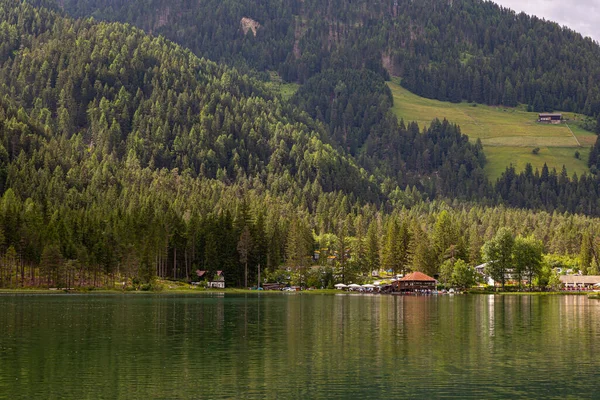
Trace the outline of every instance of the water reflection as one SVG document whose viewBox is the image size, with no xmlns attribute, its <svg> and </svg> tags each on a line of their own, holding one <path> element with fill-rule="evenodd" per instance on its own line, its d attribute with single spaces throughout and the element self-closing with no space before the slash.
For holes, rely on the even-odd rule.
<svg viewBox="0 0 600 400">
<path fill-rule="evenodd" d="M 596 354 L 600 303 L 580 296 L 448 296 L 442 297 L 277 295 L 261 294 L 253 295 L 185 296 L 0 296 L 0 397 L 13 398 L 261 398 L 422 397 L 496 398 L 531 397 L 592 397 L 598 364 Z"/>
</svg>

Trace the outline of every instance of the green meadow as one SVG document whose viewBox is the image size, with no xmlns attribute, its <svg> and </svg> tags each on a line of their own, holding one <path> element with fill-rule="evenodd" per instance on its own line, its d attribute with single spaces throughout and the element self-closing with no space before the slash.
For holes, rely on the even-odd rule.
<svg viewBox="0 0 600 400">
<path fill-rule="evenodd" d="M 433 118 L 447 119 L 459 125 L 463 133 L 468 135 L 471 140 L 481 139 L 488 161 L 486 172 L 490 178 L 495 179 L 511 164 L 519 171 L 523 169 L 527 163 L 531 163 L 533 167 L 541 169 L 544 163 L 559 170 L 565 165 L 570 175 L 576 172 L 579 175 L 587 171 L 587 160 L 590 146 L 596 141 L 596 135 L 580 128 L 573 122 L 581 117 L 572 113 L 562 113 L 572 123 L 556 125 L 537 124 L 537 113 L 529 112 L 522 108 L 508 108 L 462 103 L 456 104 L 423 98 L 413 94 L 400 86 L 397 82 L 388 82 L 394 98 L 393 112 L 399 117 L 407 121 L 417 121 L 420 126 L 429 125 Z M 540 148 L 538 155 L 531 153 L 534 148 Z M 576 150 L 581 154 L 579 160 L 575 156 Z"/>
<path fill-rule="evenodd" d="M 287 101 L 295 94 L 298 89 L 300 85 L 293 83 L 285 83 L 281 78 L 276 72 L 270 72 L 270 81 L 266 83 L 268 87 L 275 92 L 280 94 L 283 99 Z"/>
<path fill-rule="evenodd" d="M 422 127 L 430 124 L 434 118 L 446 119 L 459 125 L 463 133 L 468 135 L 473 142 L 478 138 L 482 141 L 487 159 L 486 172 L 491 179 L 496 180 L 511 163 L 519 171 L 523 170 L 528 162 L 540 171 L 545 162 L 550 168 L 556 168 L 559 172 L 565 165 L 571 177 L 575 172 L 579 175 L 589 171 L 587 164 L 590 147 L 595 143 L 596 135 L 579 127 L 576 122 L 582 116 L 572 113 L 562 113 L 569 122 L 558 125 L 537 124 L 537 113 L 527 112 L 524 107 L 510 108 L 499 106 L 489 106 L 464 102 L 456 104 L 420 97 L 403 88 L 395 80 L 388 83 L 394 98 L 393 112 L 406 122 L 415 121 Z M 284 83 L 277 75 L 273 74 L 270 87 L 281 94 L 285 100 L 291 98 L 298 88 L 297 84 Z M 531 151 L 536 148 L 540 149 L 536 155 Z M 575 151 L 580 153 L 579 160 L 575 156 Z"/>
</svg>

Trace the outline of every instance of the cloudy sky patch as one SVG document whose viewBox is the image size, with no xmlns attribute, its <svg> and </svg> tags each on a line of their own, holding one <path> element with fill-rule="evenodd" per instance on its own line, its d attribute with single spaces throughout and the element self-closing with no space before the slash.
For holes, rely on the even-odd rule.
<svg viewBox="0 0 600 400">
<path fill-rule="evenodd" d="M 600 41 L 600 8 L 600 0 L 578 0 L 574 1 L 556 0 L 493 0 L 498 4 L 512 9 L 518 12 L 522 11 L 526 13 L 557 22 L 561 25 L 565 25 L 574 30 L 586 36 L 590 36 L 597 41 Z"/>
</svg>

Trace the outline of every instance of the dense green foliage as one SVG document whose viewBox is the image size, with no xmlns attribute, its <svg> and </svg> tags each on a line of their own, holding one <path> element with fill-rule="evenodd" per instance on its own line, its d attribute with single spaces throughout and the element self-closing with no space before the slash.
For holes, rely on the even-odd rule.
<svg viewBox="0 0 600 400">
<path fill-rule="evenodd" d="M 588 163 L 590 170 L 593 174 L 599 174 L 600 172 L 600 136 L 591 150 Z"/>
<path fill-rule="evenodd" d="M 0 91 L 8 96 L 48 130 L 55 131 L 66 139 L 77 137 L 102 157 L 111 156 L 117 159 L 136 157 L 142 165 L 179 170 L 192 175 L 234 181 L 250 175 L 270 184 L 289 185 L 297 182 L 303 186 L 316 180 L 326 191 L 341 190 L 357 194 L 377 191 L 353 163 L 320 140 L 319 134 L 311 130 L 284 105 L 247 78 L 236 72 L 199 59 L 162 39 L 145 36 L 141 32 L 116 24 L 95 24 L 89 21 L 72 21 L 60 18 L 42 9 L 20 13 L 18 9 L 7 9 L 0 18 L 21 34 L 12 45 L 12 49 L 24 48 L 14 55 L 8 50 L 0 61 Z M 277 182 L 274 176 L 287 177 L 285 182 Z"/>
<path fill-rule="evenodd" d="M 594 116 L 600 112 L 600 89 L 594 77 L 600 72 L 597 43 L 557 24 L 514 12 L 492 3 L 479 0 L 444 1 L 380 0 L 337 1 L 329 0 L 208 1 L 194 2 L 155 0 L 93 0 L 63 0 L 62 4 L 65 10 L 77 16 L 87 16 L 132 23 L 152 33 L 161 34 L 190 48 L 196 53 L 239 66 L 246 65 L 262 70 L 269 69 L 278 70 L 286 80 L 303 82 L 313 75 L 331 68 L 368 68 L 386 77 L 385 67 L 391 74 L 403 77 L 403 85 L 412 91 L 426 97 L 452 101 L 468 100 L 480 103 L 514 105 L 518 102 L 528 104 L 536 111 L 557 109 L 579 112 Z M 242 17 L 252 18 L 261 24 L 255 36 L 250 32 L 244 35 L 241 25 Z"/>
<path fill-rule="evenodd" d="M 595 215 L 600 214 L 600 175 L 583 175 L 579 177 L 575 174 L 570 179 L 564 166 L 559 174 L 554 169 L 549 170 L 545 164 L 541 171 L 534 171 L 529 163 L 522 173 L 517 174 L 513 168 L 509 167 L 505 173 L 499 178 L 496 184 L 496 193 L 503 203 L 511 206 L 527 208 L 565 211 Z"/>
<path fill-rule="evenodd" d="M 497 184 L 487 182 L 480 169 L 484 161 L 480 146 L 473 148 L 455 139 L 444 148 L 431 143 L 413 147 L 414 127 L 408 126 L 408 133 L 389 117 L 389 89 L 383 85 L 383 65 L 395 75 L 400 75 L 404 86 L 423 96 L 450 101 L 468 100 L 481 103 L 515 105 L 519 102 L 529 104 L 534 111 L 559 109 L 597 116 L 600 110 L 600 91 L 591 76 L 598 73 L 598 47 L 596 43 L 558 25 L 504 9 L 492 3 L 475 0 L 448 3 L 437 0 L 384 2 L 267 1 L 259 4 L 227 2 L 194 4 L 157 1 L 106 1 L 92 2 L 67 0 L 61 3 L 65 10 L 78 16 L 93 15 L 99 18 L 131 22 L 152 32 L 162 34 L 190 47 L 194 52 L 237 65 L 243 64 L 260 70 L 277 69 L 286 79 L 306 82 L 291 102 L 325 125 L 332 142 L 351 154 L 370 175 L 392 179 L 392 186 L 414 185 L 428 197 L 443 195 L 492 203 L 501 202 L 512 206 L 600 214 L 598 202 L 597 151 L 592 151 L 590 162 L 592 176 L 557 179 L 564 174 L 542 170 L 537 174 L 529 169 L 517 174 L 510 166 Z M 250 16 L 261 24 L 256 34 L 242 34 L 241 20 Z M 426 165 L 432 159 L 433 169 L 441 169 L 442 181 L 429 181 L 432 169 Z M 458 146 L 453 156 L 439 164 L 437 154 L 449 152 L 453 145 Z M 581 193 L 589 193 L 589 198 L 582 198 Z M 266 52 L 272 57 L 265 62 Z"/>
<path fill-rule="evenodd" d="M 390 91 L 382 78 L 370 71 L 340 70 L 317 74 L 301 87 L 292 99 L 293 103 L 313 117 L 327 125 L 334 141 L 344 150 L 357 157 L 361 165 L 378 176 L 384 176 L 400 186 L 413 185 L 432 198 L 441 193 L 445 196 L 484 199 L 491 189 L 483 171 L 485 158 L 480 141 L 473 144 L 461 132 L 459 127 L 447 121 L 434 120 L 429 127 L 419 128 L 414 122 L 405 126 L 403 121 L 399 122 L 389 113 L 392 102 Z"/>
<path fill-rule="evenodd" d="M 337 71 L 330 70 L 316 75 L 307 81 L 292 98 L 291 102 L 308 113 L 312 118 L 324 122 L 328 127 L 333 139 L 352 154 L 356 155 L 367 139 L 370 132 L 384 120 L 393 103 L 392 95 L 383 78 L 368 70 L 356 70 L 346 69 Z"/>
</svg>

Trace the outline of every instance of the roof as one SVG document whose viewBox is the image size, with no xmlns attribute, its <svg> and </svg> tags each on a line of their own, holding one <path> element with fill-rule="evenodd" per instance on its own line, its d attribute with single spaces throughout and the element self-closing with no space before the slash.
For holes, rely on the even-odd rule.
<svg viewBox="0 0 600 400">
<path fill-rule="evenodd" d="M 423 273 L 419 272 L 414 272 L 400 279 L 400 281 L 431 281 L 433 282 L 437 281 L 433 278 Z"/>
<path fill-rule="evenodd" d="M 199 277 L 201 277 L 205 275 L 206 271 L 202 270 L 196 270 L 196 275 Z"/>
<path fill-rule="evenodd" d="M 600 283 L 600 276 L 596 276 L 588 275 L 590 276 L 570 275 L 560 275 L 560 281 L 564 284 L 595 284 Z"/>
<path fill-rule="evenodd" d="M 540 112 L 539 117 L 562 117 L 562 114 L 558 113 L 541 113 Z"/>
</svg>

